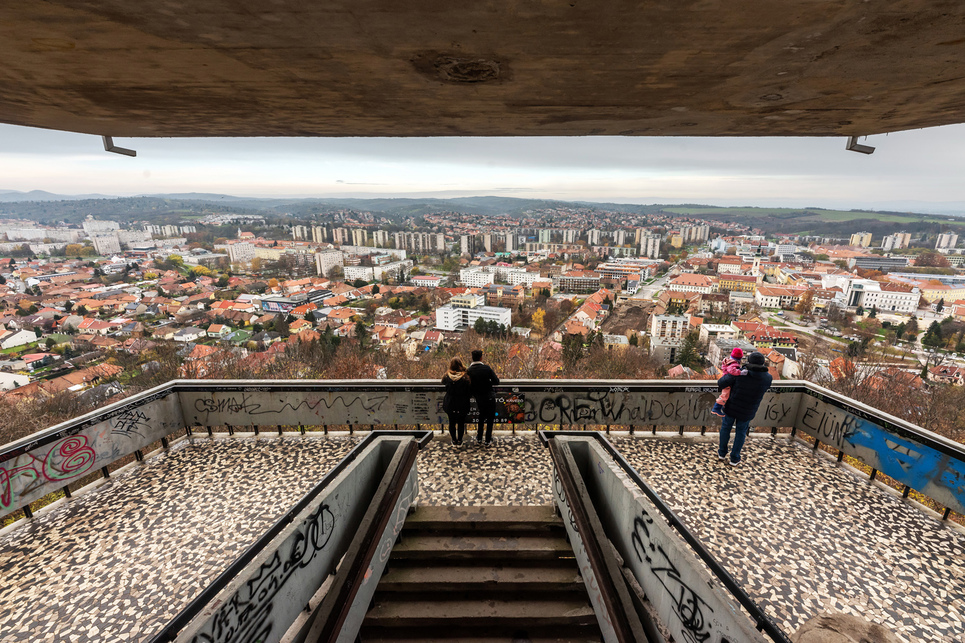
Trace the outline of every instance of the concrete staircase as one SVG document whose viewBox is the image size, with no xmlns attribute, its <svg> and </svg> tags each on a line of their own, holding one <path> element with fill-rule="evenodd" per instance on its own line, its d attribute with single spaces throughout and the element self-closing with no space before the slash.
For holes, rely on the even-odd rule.
<svg viewBox="0 0 965 643">
<path fill-rule="evenodd" d="M 360 634 L 360 642 L 371 643 L 394 641 L 437 643 L 453 640 L 468 643 L 598 643 L 602 638 L 562 524 L 552 507 L 487 507 L 420 507 L 407 519 L 400 541 L 396 544 Z"/>
</svg>

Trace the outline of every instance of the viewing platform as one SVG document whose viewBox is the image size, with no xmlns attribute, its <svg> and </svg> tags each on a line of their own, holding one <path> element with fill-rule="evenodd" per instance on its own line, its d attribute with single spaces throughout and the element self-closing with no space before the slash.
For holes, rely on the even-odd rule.
<svg viewBox="0 0 965 643">
<path fill-rule="evenodd" d="M 783 634 L 790 635 L 812 617 L 834 611 L 857 615 L 883 626 L 903 641 L 954 642 L 965 640 L 965 530 L 944 518 L 962 511 L 965 450 L 959 445 L 811 385 L 784 382 L 765 398 L 739 468 L 716 460 L 716 424 L 707 404 L 708 383 L 511 381 L 501 389 L 521 413 L 517 425 L 502 425 L 495 447 L 453 447 L 440 426 L 441 387 L 424 382 L 174 382 L 0 449 L 4 515 L 105 466 L 110 476 L 36 511 L 0 533 L 0 641 L 148 641 L 163 631 L 208 586 L 333 471 L 369 437 L 369 429 L 431 429 L 434 433 L 415 458 L 413 504 L 424 507 L 558 506 L 552 454 L 532 429 L 610 429 L 609 442 L 683 525 Z M 849 456 L 910 486 L 898 492 L 813 444 L 813 435 Z M 937 514 L 910 499 L 912 488 L 950 508 Z M 714 572 L 691 552 L 688 556 L 704 574 Z M 132 452 L 137 460 L 110 470 Z M 751 624 L 754 615 L 736 614 Z"/>
</svg>

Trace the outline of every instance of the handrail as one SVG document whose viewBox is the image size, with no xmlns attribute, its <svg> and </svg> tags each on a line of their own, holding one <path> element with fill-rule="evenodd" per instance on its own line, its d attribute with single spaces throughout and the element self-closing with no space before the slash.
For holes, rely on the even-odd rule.
<svg viewBox="0 0 965 643">
<path fill-rule="evenodd" d="M 175 393 L 217 390 L 241 390 L 254 387 L 265 390 L 311 391 L 352 390 L 426 392 L 443 392 L 443 387 L 435 380 L 174 380 L 114 403 L 104 408 L 41 430 L 10 443 L 0 446 L 0 463 L 35 448 L 76 433 L 87 427 L 112 418 L 123 412 Z M 923 445 L 960 460 L 965 460 L 965 446 L 898 418 L 809 382 L 797 380 L 783 380 L 772 384 L 772 391 L 792 393 L 798 392 L 830 402 L 847 412 L 882 423 L 902 436 L 911 438 Z M 496 390 L 543 391 L 550 387 L 561 392 L 618 388 L 631 392 L 684 392 L 688 389 L 710 389 L 716 387 L 716 381 L 622 380 L 530 380 L 504 380 Z"/>
<path fill-rule="evenodd" d="M 702 544 L 687 526 L 644 480 L 630 464 L 599 431 L 547 431 L 541 430 L 538 435 L 543 444 L 548 444 L 549 436 L 594 437 L 613 459 L 638 486 L 663 515 L 666 520 L 681 536 L 713 573 L 747 611 L 755 623 L 757 629 L 764 632 L 773 640 L 779 643 L 790 643 L 790 639 L 772 619 L 759 607 L 730 574 Z"/>
<path fill-rule="evenodd" d="M 377 504 L 370 506 L 360 525 L 365 527 L 363 533 L 357 535 L 355 541 L 358 550 L 354 556 L 349 557 L 352 549 L 347 552 L 343 561 L 348 563 L 346 571 L 340 574 L 316 617 L 316 623 L 311 629 L 306 640 L 310 642 L 333 643 L 339 638 L 344 623 L 355 602 L 359 591 L 371 570 L 371 566 L 395 507 L 402 495 L 406 481 L 416 460 L 419 448 L 409 441 L 402 453 L 392 460 L 401 460 L 390 474 L 385 491 Z"/>
<path fill-rule="evenodd" d="M 179 632 L 240 572 L 286 527 L 339 475 L 369 446 L 380 436 L 407 436 L 415 437 L 421 449 L 432 437 L 431 431 L 372 431 L 290 509 L 282 516 L 259 538 L 243 552 L 216 578 L 206 587 L 159 632 L 150 639 L 148 643 L 164 643 L 175 640 Z"/>
<path fill-rule="evenodd" d="M 659 639 L 653 639 L 644 628 L 639 617 L 630 604 L 625 585 L 622 595 L 614 581 L 616 562 L 611 553 L 609 558 L 598 537 L 598 531 L 602 531 L 602 527 L 596 528 L 599 524 L 599 520 L 593 521 L 590 516 L 590 510 L 584 502 L 584 495 L 576 482 L 578 474 L 571 454 L 554 440 L 548 442 L 551 458 L 555 467 L 579 537 L 582 541 L 606 613 L 619 643 L 658 643 Z M 636 623 L 631 619 L 636 616 Z"/>
</svg>

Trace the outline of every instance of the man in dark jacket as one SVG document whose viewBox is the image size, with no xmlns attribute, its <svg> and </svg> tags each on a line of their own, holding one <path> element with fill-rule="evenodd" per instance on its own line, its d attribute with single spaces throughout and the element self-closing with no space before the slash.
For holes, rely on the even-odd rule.
<svg viewBox="0 0 965 643">
<path fill-rule="evenodd" d="M 725 375 L 718 380 L 718 389 L 731 387 L 731 392 L 723 410 L 725 414 L 721 426 L 718 454 L 719 460 L 727 460 L 728 445 L 732 428 L 737 424 L 733 447 L 730 453 L 729 462 L 733 467 L 741 463 L 741 451 L 748 432 L 750 422 L 756 414 L 764 395 L 770 386 L 773 378 L 768 372 L 763 354 L 754 351 L 747 359 L 746 375 Z"/>
<path fill-rule="evenodd" d="M 482 350 L 473 350 L 471 353 L 472 361 L 467 371 L 470 378 L 473 396 L 476 400 L 479 411 L 479 417 L 476 441 L 488 446 L 494 442 L 492 436 L 495 412 L 495 396 L 493 387 L 499 384 L 499 379 L 492 368 L 482 362 Z M 485 442 L 483 430 L 484 422 L 486 426 Z"/>
</svg>

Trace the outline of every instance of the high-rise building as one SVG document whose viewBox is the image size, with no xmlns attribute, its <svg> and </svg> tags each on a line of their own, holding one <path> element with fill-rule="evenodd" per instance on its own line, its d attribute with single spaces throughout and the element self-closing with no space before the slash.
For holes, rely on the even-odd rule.
<svg viewBox="0 0 965 643">
<path fill-rule="evenodd" d="M 587 232 L 588 242 L 589 245 L 600 245 L 602 235 L 602 231 L 596 229 L 592 229 Z"/>
<path fill-rule="evenodd" d="M 352 245 L 359 246 L 363 246 L 367 245 L 368 235 L 367 230 L 363 229 L 351 229 L 351 237 Z"/>
<path fill-rule="evenodd" d="M 851 235 L 849 245 L 859 247 L 870 247 L 872 240 L 872 234 L 869 232 L 858 232 Z"/>
<path fill-rule="evenodd" d="M 119 224 L 114 221 L 103 221 L 94 219 L 92 215 L 88 215 L 83 224 L 83 229 L 88 236 L 92 236 L 96 234 L 105 233 L 110 233 L 120 228 Z"/>
<path fill-rule="evenodd" d="M 547 243 L 551 242 L 552 236 L 552 229 L 540 229 L 538 232 L 538 241 L 543 243 Z"/>
<path fill-rule="evenodd" d="M 578 230 L 574 229 L 563 229 L 563 242 L 567 244 L 571 244 L 576 242 L 578 235 Z"/>
<path fill-rule="evenodd" d="M 614 244 L 618 246 L 622 246 L 626 244 L 627 235 L 627 231 L 622 229 L 614 231 L 613 236 Z"/>
<path fill-rule="evenodd" d="M 388 247 L 391 237 L 390 232 L 383 230 L 377 230 L 373 232 L 373 241 L 376 247 Z"/>
<path fill-rule="evenodd" d="M 953 233 L 943 233 L 938 235 L 936 242 L 935 249 L 942 249 L 953 248 L 957 245 L 958 239 L 958 235 Z"/>
<path fill-rule="evenodd" d="M 322 243 L 326 242 L 326 229 L 321 226 L 312 226 L 312 241 L 315 243 Z"/>
<path fill-rule="evenodd" d="M 91 240 L 97 254 L 103 256 L 120 253 L 121 252 L 120 243 L 116 232 L 111 233 L 102 233 L 91 235 Z"/>
<path fill-rule="evenodd" d="M 662 239 L 660 235 L 645 234 L 641 239 L 639 255 L 654 259 L 659 258 L 661 243 Z"/>
<path fill-rule="evenodd" d="M 460 240 L 460 255 L 475 255 L 475 235 L 461 235 Z"/>
<path fill-rule="evenodd" d="M 292 234 L 293 240 L 306 240 L 308 237 L 309 231 L 307 227 L 303 225 L 292 225 Z"/>
<path fill-rule="evenodd" d="M 515 251 L 517 247 L 516 242 L 516 236 L 514 232 L 507 232 L 505 235 L 505 252 L 511 252 Z"/>
</svg>

